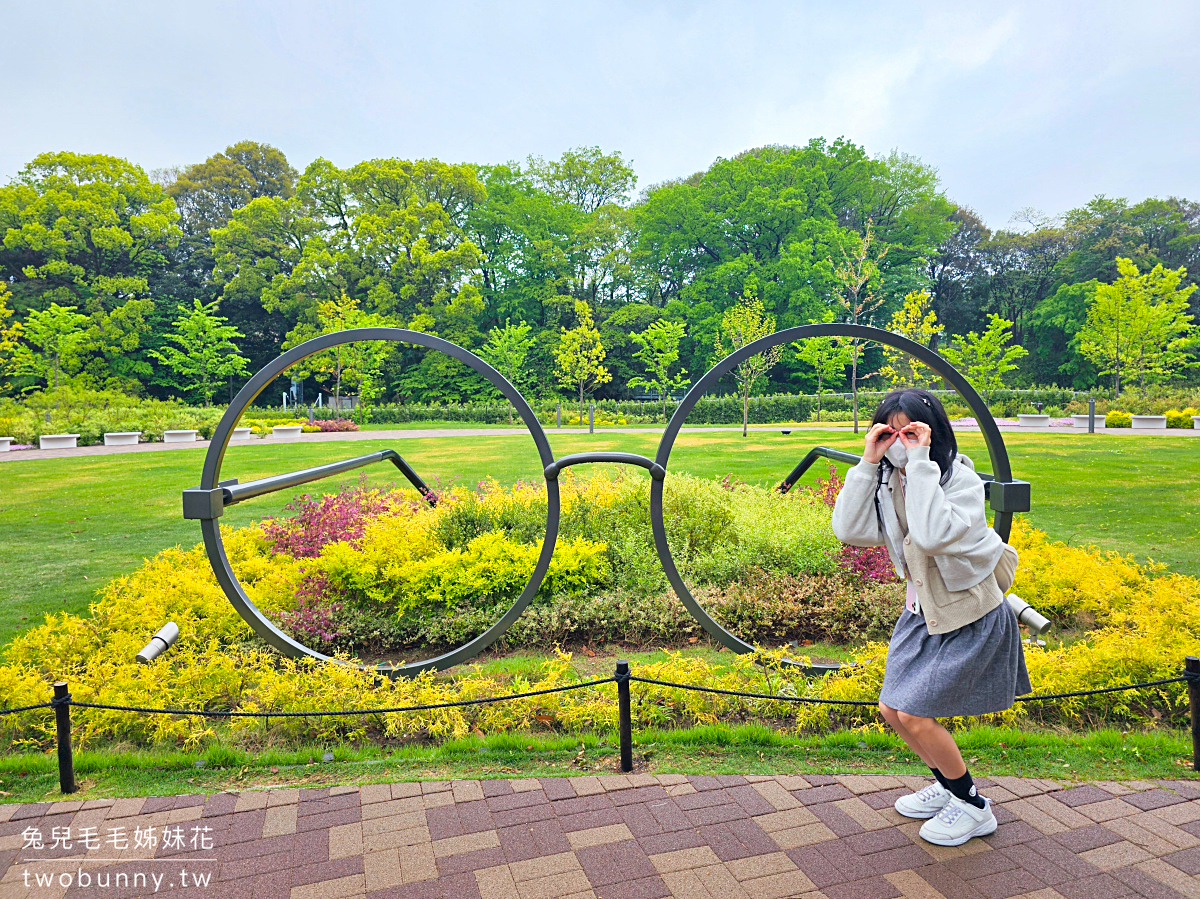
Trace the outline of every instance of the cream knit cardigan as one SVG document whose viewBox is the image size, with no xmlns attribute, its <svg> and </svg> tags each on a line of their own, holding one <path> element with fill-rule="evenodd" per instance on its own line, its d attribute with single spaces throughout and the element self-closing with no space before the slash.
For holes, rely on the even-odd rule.
<svg viewBox="0 0 1200 899">
<path fill-rule="evenodd" d="M 993 572 L 1005 551 L 1005 543 L 987 524 L 983 484 L 968 457 L 959 454 L 951 466 L 949 479 L 943 486 L 939 466 L 929 459 L 929 447 L 910 447 L 905 468 L 907 484 L 901 493 L 899 473 L 893 469 L 888 482 L 879 485 L 879 465 L 862 461 L 850 469 L 835 504 L 832 521 L 835 534 L 844 543 L 859 546 L 887 546 L 897 568 L 903 569 L 880 524 L 875 501 L 893 503 L 901 529 L 900 546 L 931 635 L 950 632 L 978 620 L 1004 602 L 1004 595 Z"/>
</svg>

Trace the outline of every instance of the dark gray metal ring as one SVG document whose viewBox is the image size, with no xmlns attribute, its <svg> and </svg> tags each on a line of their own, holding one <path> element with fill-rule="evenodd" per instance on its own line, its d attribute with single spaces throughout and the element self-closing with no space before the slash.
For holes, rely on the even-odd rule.
<svg viewBox="0 0 1200 899">
<path fill-rule="evenodd" d="M 800 326 L 773 333 L 749 344 L 722 359 L 691 387 L 674 412 L 660 441 L 655 460 L 665 471 L 676 438 L 687 417 L 701 397 L 737 365 L 751 357 L 785 343 L 813 337 L 840 337 L 861 338 L 897 348 L 915 357 L 949 383 L 964 399 L 975 415 L 988 450 L 996 482 L 1012 482 L 1011 468 L 1002 436 L 986 404 L 966 379 L 943 358 L 926 347 L 894 333 L 866 326 L 833 323 Z M 671 586 L 685 607 L 710 635 L 728 648 L 739 653 L 755 652 L 756 648 L 725 629 L 696 601 L 677 569 L 667 541 L 663 511 L 664 481 L 655 478 L 651 485 L 651 519 L 656 549 Z M 1012 511 L 996 509 L 994 528 L 1007 543 L 1011 527 Z M 816 671 L 834 670 L 839 667 L 814 665 Z"/>
<path fill-rule="evenodd" d="M 543 471 L 547 481 L 556 480 L 560 472 L 565 468 L 580 464 L 607 463 L 627 464 L 646 468 L 655 480 L 662 480 L 665 476 L 665 469 L 653 460 L 633 453 L 610 451 L 597 451 L 572 454 L 557 459 Z"/>
<path fill-rule="evenodd" d="M 220 493 L 220 471 L 233 429 L 247 407 L 281 373 L 308 356 L 347 343 L 363 341 L 401 342 L 438 350 L 463 363 L 488 380 L 512 403 L 533 436 L 543 470 L 554 463 L 547 437 L 535 413 L 518 391 L 493 367 L 465 349 L 435 336 L 399 328 L 365 328 L 343 331 L 314 338 L 281 355 L 258 372 L 238 393 L 215 429 L 205 460 L 199 491 Z M 381 665 L 362 668 L 391 676 L 411 676 L 430 669 L 442 670 L 472 658 L 496 641 L 521 614 L 540 588 L 550 562 L 558 535 L 560 504 L 557 480 L 547 480 L 547 513 L 546 536 L 535 568 L 522 592 L 500 619 L 472 640 L 440 656 L 399 666 Z M 248 597 L 233 571 L 220 536 L 219 516 L 199 517 L 207 554 L 218 582 L 236 610 L 261 638 L 284 655 L 339 662 L 297 642 L 267 619 Z"/>
</svg>

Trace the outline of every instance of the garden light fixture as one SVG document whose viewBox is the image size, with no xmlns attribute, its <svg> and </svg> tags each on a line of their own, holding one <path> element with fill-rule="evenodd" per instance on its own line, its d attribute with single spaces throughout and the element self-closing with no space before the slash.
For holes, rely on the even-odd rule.
<svg viewBox="0 0 1200 899">
<path fill-rule="evenodd" d="M 179 635 L 179 629 L 175 622 L 167 622 L 136 655 L 136 660 L 143 664 L 148 664 L 156 658 L 173 644 Z"/>
<path fill-rule="evenodd" d="M 1021 624 L 1027 627 L 1034 636 L 1040 635 L 1050 628 L 1051 622 L 1018 596 L 1014 594 L 1009 594 L 1006 601 L 1013 610 Z"/>
</svg>

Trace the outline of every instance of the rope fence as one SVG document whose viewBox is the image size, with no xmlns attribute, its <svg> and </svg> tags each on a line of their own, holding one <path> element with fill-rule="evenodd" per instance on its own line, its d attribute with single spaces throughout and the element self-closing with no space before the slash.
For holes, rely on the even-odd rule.
<svg viewBox="0 0 1200 899">
<path fill-rule="evenodd" d="M 618 693 L 621 770 L 626 773 L 633 770 L 631 683 L 638 683 L 694 692 L 766 701 L 858 707 L 876 707 L 877 700 L 847 700 L 741 691 L 694 684 L 684 684 L 633 675 L 626 660 L 620 660 L 613 676 L 513 694 L 408 706 L 308 711 L 269 711 L 199 710 L 130 706 L 76 701 L 71 698 L 67 682 L 54 683 L 54 697 L 48 702 L 17 707 L 0 709 L 0 716 L 51 708 L 55 712 L 60 788 L 64 794 L 76 791 L 71 734 L 71 708 L 220 719 L 247 718 L 293 718 L 346 717 L 405 713 L 474 706 L 525 699 L 612 684 L 616 684 Z M 1193 769 L 1200 771 L 1200 658 L 1187 656 L 1182 674 L 1173 677 L 1103 688 L 1048 694 L 1038 694 L 1016 697 L 1017 702 L 1058 700 L 1130 691 L 1186 682 L 1188 686 L 1190 721 L 1193 750 Z"/>
</svg>

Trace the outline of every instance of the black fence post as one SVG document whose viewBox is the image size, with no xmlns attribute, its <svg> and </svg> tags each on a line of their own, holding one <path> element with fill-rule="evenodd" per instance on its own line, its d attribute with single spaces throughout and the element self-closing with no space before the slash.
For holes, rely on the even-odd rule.
<svg viewBox="0 0 1200 899">
<path fill-rule="evenodd" d="M 594 433 L 594 422 L 595 404 L 590 402 L 588 413 L 588 420 L 589 434 Z"/>
<path fill-rule="evenodd" d="M 1193 754 L 1193 769 L 1200 772 L 1200 660 L 1195 656 L 1186 656 L 1185 661 L 1185 670 L 1190 676 L 1187 683 L 1189 696 L 1190 718 Z"/>
<path fill-rule="evenodd" d="M 1089 416 L 1088 433 L 1095 433 L 1095 398 L 1091 397 L 1089 400 Z"/>
<path fill-rule="evenodd" d="M 57 728 L 57 749 L 61 792 L 65 794 L 76 792 L 71 738 L 70 695 L 67 682 L 55 682 L 54 687 L 54 704 Z"/>
<path fill-rule="evenodd" d="M 616 665 L 615 677 L 617 682 L 619 706 L 620 766 L 621 772 L 632 772 L 633 766 L 630 685 L 630 668 L 627 660 L 619 660 Z"/>
</svg>

